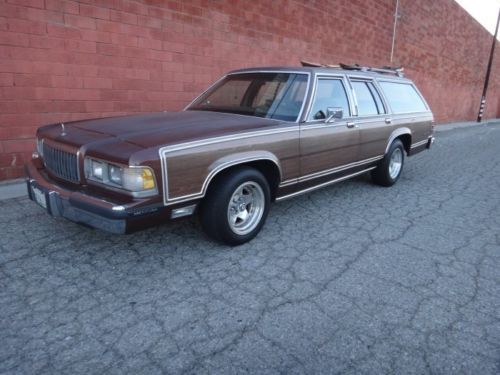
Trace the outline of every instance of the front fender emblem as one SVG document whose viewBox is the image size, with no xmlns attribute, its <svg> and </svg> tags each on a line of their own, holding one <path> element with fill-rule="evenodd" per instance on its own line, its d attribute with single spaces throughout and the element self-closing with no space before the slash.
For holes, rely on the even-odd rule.
<svg viewBox="0 0 500 375">
<path fill-rule="evenodd" d="M 64 136 L 68 135 L 67 134 L 65 130 L 65 126 L 64 123 L 61 123 L 61 134 L 59 135 Z"/>
</svg>

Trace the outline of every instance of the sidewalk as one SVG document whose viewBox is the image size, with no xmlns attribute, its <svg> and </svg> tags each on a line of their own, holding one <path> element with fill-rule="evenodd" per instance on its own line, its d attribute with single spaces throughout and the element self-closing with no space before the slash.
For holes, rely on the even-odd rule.
<svg viewBox="0 0 500 375">
<path fill-rule="evenodd" d="M 15 179 L 17 180 L 12 180 L 0 182 L 0 200 L 8 199 L 13 198 L 22 197 L 27 195 L 27 191 L 26 186 L 24 179 Z M 462 128 L 477 126 L 482 126 L 496 123 L 500 125 L 500 119 L 492 119 L 484 121 L 480 124 L 474 121 L 462 122 L 457 122 L 437 125 L 435 128 L 435 132 L 439 133 L 440 132 L 447 131 L 455 129 Z"/>
</svg>

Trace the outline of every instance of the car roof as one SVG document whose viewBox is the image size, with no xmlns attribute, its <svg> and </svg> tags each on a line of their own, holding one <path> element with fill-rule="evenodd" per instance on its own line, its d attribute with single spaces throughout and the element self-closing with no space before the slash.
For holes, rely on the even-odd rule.
<svg viewBox="0 0 500 375">
<path fill-rule="evenodd" d="M 333 67 L 307 67 L 299 66 L 301 67 L 287 66 L 265 66 L 261 67 L 254 67 L 234 70 L 227 73 L 230 74 L 255 73 L 262 72 L 281 72 L 306 73 L 319 75 L 324 74 L 339 74 L 359 77 L 376 78 L 381 79 L 396 80 L 404 82 L 412 82 L 410 79 L 393 74 L 375 72 L 350 69 L 345 69 Z"/>
</svg>

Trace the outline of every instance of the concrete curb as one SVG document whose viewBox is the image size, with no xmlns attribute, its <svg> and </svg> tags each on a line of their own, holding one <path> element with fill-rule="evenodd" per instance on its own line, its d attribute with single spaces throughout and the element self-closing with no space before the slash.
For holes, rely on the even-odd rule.
<svg viewBox="0 0 500 375">
<path fill-rule="evenodd" d="M 27 191 L 25 181 L 24 179 L 17 179 L 15 180 L 11 180 L 0 182 L 0 200 L 2 200 L 27 196 Z M 467 122 L 457 122 L 438 125 L 434 128 L 437 133 L 451 130 L 455 129 L 471 127 L 477 126 L 492 125 L 500 125 L 500 118 L 498 119 L 494 119 L 486 120 L 479 124 L 476 122 L 471 121 Z"/>
<path fill-rule="evenodd" d="M 27 196 L 27 191 L 26 184 L 24 179 L 14 179 L 16 180 L 11 180 L 0 182 L 0 200 L 2 200 Z"/>
<path fill-rule="evenodd" d="M 475 122 L 477 121 L 457 122 L 449 123 L 436 125 L 434 131 L 437 132 L 449 131 L 450 130 L 462 128 L 482 126 L 485 125 L 500 125 L 500 118 L 496 118 L 498 119 L 493 119 L 485 120 L 480 123 Z"/>
</svg>

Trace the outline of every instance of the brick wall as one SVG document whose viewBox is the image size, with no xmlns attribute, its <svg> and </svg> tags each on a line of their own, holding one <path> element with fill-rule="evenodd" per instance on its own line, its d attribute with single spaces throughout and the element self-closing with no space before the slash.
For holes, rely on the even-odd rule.
<svg viewBox="0 0 500 375">
<path fill-rule="evenodd" d="M 273 1 L 255 0 L 190 0 L 184 1 L 150 0 L 139 1 L 125 0 L 0 0 L 0 180 L 23 176 L 23 161 L 30 156 L 34 146 L 33 138 L 36 127 L 48 123 L 148 111 L 179 110 L 201 90 L 227 70 L 243 67 L 263 65 L 297 65 L 300 59 L 332 63 L 341 61 L 378 65 L 388 64 L 390 53 L 395 0 L 364 1 L 358 0 Z M 428 99 L 439 121 L 475 119 L 491 41 L 491 36 L 451 0 L 401 0 L 401 17 L 398 28 L 394 60 L 405 66 L 408 75 L 415 80 Z M 497 56 L 488 98 L 487 117 L 500 117 L 500 55 Z"/>
</svg>

